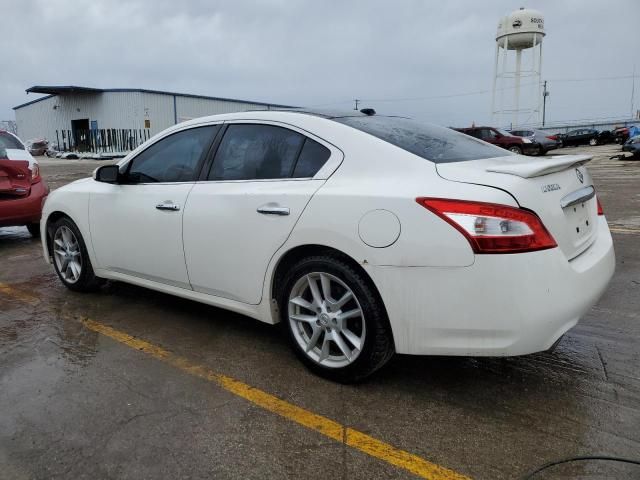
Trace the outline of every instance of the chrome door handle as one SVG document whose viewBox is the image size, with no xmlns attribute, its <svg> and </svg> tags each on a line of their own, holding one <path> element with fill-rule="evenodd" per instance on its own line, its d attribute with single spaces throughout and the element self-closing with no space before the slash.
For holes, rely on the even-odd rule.
<svg viewBox="0 0 640 480">
<path fill-rule="evenodd" d="M 159 210 L 178 211 L 180 210 L 180 206 L 171 202 L 165 202 L 156 205 L 155 208 Z"/>
<path fill-rule="evenodd" d="M 286 216 L 290 214 L 290 209 L 287 207 L 283 207 L 276 204 L 266 204 L 257 208 L 257 212 L 261 214 L 273 215 Z"/>
</svg>

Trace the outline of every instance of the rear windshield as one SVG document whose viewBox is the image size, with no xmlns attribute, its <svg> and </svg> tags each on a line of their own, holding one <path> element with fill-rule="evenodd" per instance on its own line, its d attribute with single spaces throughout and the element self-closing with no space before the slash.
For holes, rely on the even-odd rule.
<svg viewBox="0 0 640 480">
<path fill-rule="evenodd" d="M 418 122 L 405 118 L 377 116 L 359 117 L 338 117 L 333 120 L 365 132 L 412 153 L 436 163 L 448 163 L 513 155 L 512 153 L 451 129 Z"/>
<path fill-rule="evenodd" d="M 17 140 L 14 136 L 9 134 L 5 132 L 0 132 L 0 150 L 11 149 L 17 149 L 24 150 L 24 147 L 19 140 Z"/>
</svg>

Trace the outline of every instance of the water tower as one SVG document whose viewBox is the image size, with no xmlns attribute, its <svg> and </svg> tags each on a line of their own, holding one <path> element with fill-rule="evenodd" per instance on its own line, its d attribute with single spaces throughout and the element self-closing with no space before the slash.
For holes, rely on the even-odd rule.
<svg viewBox="0 0 640 480">
<path fill-rule="evenodd" d="M 495 61 L 492 98 L 492 122 L 497 126 L 505 126 L 510 124 L 514 128 L 520 124 L 539 123 L 542 99 L 541 69 L 542 57 L 542 41 L 545 35 L 543 15 L 537 10 L 521 8 L 502 18 L 499 22 L 496 37 Z M 521 89 L 526 93 L 521 98 Z"/>
</svg>

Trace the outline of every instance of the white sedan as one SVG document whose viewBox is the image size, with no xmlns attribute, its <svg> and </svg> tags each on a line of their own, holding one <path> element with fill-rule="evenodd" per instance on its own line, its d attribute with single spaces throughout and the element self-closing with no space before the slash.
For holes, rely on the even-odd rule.
<svg viewBox="0 0 640 480">
<path fill-rule="evenodd" d="M 179 124 L 155 136 L 116 165 L 102 166 L 89 178 L 76 181 L 48 195 L 41 222 L 44 253 L 66 287 L 79 291 L 95 290 L 105 279 L 123 281 L 238 312 L 268 323 L 284 322 L 294 351 L 313 372 L 344 382 L 360 380 L 384 365 L 394 353 L 425 355 L 509 356 L 549 350 L 603 294 L 614 271 L 614 253 L 610 233 L 585 164 L 588 156 L 561 156 L 539 159 L 517 155 L 452 130 L 365 110 L 334 115 L 299 111 L 261 111 L 210 116 Z"/>
</svg>

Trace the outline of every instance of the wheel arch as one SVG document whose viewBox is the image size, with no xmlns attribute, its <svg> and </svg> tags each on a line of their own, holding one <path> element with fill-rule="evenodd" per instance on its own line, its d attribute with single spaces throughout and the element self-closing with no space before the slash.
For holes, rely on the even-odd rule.
<svg viewBox="0 0 640 480">
<path fill-rule="evenodd" d="M 348 264 L 360 273 L 370 284 L 373 290 L 384 310 L 384 316 L 389 326 L 393 342 L 393 325 L 389 318 L 388 311 L 381 294 L 372 278 L 363 266 L 351 256 L 338 249 L 324 245 L 318 244 L 304 244 L 293 247 L 282 254 L 278 259 L 273 269 L 270 280 L 269 293 L 269 298 L 271 305 L 276 307 L 272 312 L 273 323 L 280 323 L 280 318 L 277 303 L 278 290 L 288 268 L 301 259 L 313 255 L 328 255 L 343 261 Z"/>
<path fill-rule="evenodd" d="M 52 249 L 52 242 L 50 241 L 53 234 L 52 228 L 53 224 L 61 218 L 66 217 L 70 218 L 73 222 L 73 219 L 66 213 L 62 211 L 58 210 L 53 210 L 46 218 L 45 224 L 45 229 L 44 233 L 43 238 L 45 250 L 48 256 L 49 262 L 51 259 L 53 254 Z"/>
</svg>

